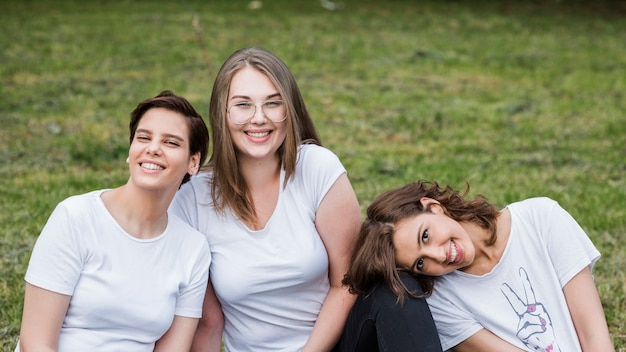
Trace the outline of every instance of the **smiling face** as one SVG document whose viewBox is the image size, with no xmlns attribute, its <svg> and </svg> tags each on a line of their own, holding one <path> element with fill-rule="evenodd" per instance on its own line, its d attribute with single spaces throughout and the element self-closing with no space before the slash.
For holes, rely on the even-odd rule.
<svg viewBox="0 0 626 352">
<path fill-rule="evenodd" d="M 430 207 L 432 212 L 422 213 L 405 219 L 398 223 L 393 238 L 393 243 L 395 248 L 396 264 L 415 273 L 432 276 L 440 276 L 465 267 L 473 262 L 475 254 L 475 248 L 469 236 L 463 227 L 456 221 L 444 214 L 442 208 L 438 204 L 434 204 Z"/>
<path fill-rule="evenodd" d="M 236 73 L 232 78 L 228 97 L 227 106 L 248 102 L 257 106 L 253 117 L 246 124 L 236 124 L 228 117 L 228 127 L 234 145 L 238 153 L 240 161 L 248 159 L 258 160 L 263 159 L 278 159 L 277 151 L 285 139 L 287 131 L 286 126 L 286 121 L 274 122 L 265 116 L 261 107 L 262 102 L 282 99 L 279 92 L 269 78 L 261 72 L 251 67 L 247 66 Z"/>
<path fill-rule="evenodd" d="M 189 128 L 185 117 L 179 113 L 163 108 L 151 108 L 145 112 L 138 123 L 129 151 L 129 166 L 132 182 L 142 188 L 160 190 L 164 188 L 177 190 L 186 173 L 194 173 L 200 158 L 200 152 L 190 156 L 189 147 Z"/>
</svg>

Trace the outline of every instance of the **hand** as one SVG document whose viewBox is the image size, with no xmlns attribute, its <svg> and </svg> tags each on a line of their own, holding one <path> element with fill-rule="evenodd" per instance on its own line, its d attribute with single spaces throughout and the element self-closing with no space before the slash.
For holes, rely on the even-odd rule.
<svg viewBox="0 0 626 352">
<path fill-rule="evenodd" d="M 526 271 L 521 267 L 519 272 L 524 288 L 525 300 L 522 300 L 516 292 L 506 283 L 502 285 L 501 291 L 505 296 L 513 309 L 519 317 L 519 321 L 517 331 L 517 336 L 526 346 L 536 351 L 544 351 L 548 352 L 561 351 L 556 344 L 553 329 L 549 315 L 545 308 L 541 303 L 537 302 L 530 282 Z"/>
</svg>

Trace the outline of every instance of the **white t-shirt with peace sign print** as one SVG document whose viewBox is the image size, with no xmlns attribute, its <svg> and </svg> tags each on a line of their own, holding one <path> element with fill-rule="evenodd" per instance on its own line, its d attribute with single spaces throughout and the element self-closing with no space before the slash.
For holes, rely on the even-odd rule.
<svg viewBox="0 0 626 352">
<path fill-rule="evenodd" d="M 434 293 L 427 299 L 437 327 L 444 350 L 452 348 L 484 328 L 517 347 L 530 351 L 541 350 L 568 352 L 581 350 L 573 323 L 562 290 L 566 283 L 587 266 L 592 266 L 599 259 L 600 254 L 579 225 L 556 201 L 546 198 L 533 198 L 508 205 L 511 215 L 511 233 L 501 260 L 489 273 L 479 276 L 457 271 L 436 279 Z"/>
</svg>

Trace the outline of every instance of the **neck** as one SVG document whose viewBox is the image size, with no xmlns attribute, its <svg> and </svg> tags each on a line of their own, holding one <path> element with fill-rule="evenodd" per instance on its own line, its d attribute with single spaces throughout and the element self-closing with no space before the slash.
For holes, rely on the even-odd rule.
<svg viewBox="0 0 626 352">
<path fill-rule="evenodd" d="M 277 156 L 272 160 L 261 161 L 257 160 L 252 160 L 248 163 L 244 163 L 240 162 L 239 166 L 246 181 L 250 198 L 255 212 L 256 220 L 254 223 L 248 222 L 246 224 L 249 228 L 257 230 L 264 228 L 274 211 L 279 198 L 280 188 L 280 179 L 281 165 Z"/>
<path fill-rule="evenodd" d="M 141 190 L 128 184 L 103 193 L 102 199 L 109 212 L 120 226 L 129 234 L 134 237 L 145 239 L 156 237 L 163 233 L 167 225 L 167 210 L 174 194 L 168 195 L 161 192 Z"/>
<path fill-rule="evenodd" d="M 493 268 L 501 259 L 507 244 L 510 232 L 510 214 L 508 209 L 504 209 L 499 214 L 496 220 L 496 242 L 490 245 L 487 244 L 492 235 L 490 231 L 482 228 L 472 223 L 461 223 L 469 235 L 475 248 L 475 257 L 473 263 L 461 270 L 465 272 L 476 275 L 481 275 L 490 272 Z"/>
<path fill-rule="evenodd" d="M 251 190 L 262 188 L 274 182 L 280 176 L 281 164 L 277 154 L 273 158 L 261 160 L 254 159 L 240 160 L 239 165 L 243 176 L 249 189 Z"/>
</svg>

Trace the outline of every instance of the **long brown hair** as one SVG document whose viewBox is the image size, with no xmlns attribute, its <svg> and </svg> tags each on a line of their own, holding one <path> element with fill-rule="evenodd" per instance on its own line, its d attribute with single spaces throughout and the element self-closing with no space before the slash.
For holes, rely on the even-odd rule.
<svg viewBox="0 0 626 352">
<path fill-rule="evenodd" d="M 246 67 L 251 67 L 266 75 L 278 90 L 287 107 L 287 117 L 286 122 L 287 136 L 278 150 L 279 157 L 286 174 L 285 185 L 295 171 L 298 146 L 304 143 L 322 145 L 312 120 L 307 110 L 300 91 L 292 74 L 284 62 L 274 54 L 264 49 L 253 47 L 236 50 L 224 63 L 217 74 L 213 87 L 209 109 L 211 130 L 212 154 L 209 160 L 208 167 L 213 173 L 211 188 L 212 199 L 216 210 L 223 214 L 226 208 L 230 208 L 238 218 L 245 222 L 257 223 L 256 213 L 250 196 L 248 187 L 238 165 L 237 156 L 227 124 L 227 102 L 232 78 L 240 70 Z"/>
<path fill-rule="evenodd" d="M 424 197 L 435 199 L 441 204 L 446 215 L 459 222 L 470 222 L 490 231 L 491 235 L 485 244 L 492 245 L 496 240 L 496 220 L 499 212 L 496 206 L 488 202 L 484 196 L 478 195 L 469 200 L 465 198 L 469 191 L 469 184 L 463 194 L 449 186 L 441 187 L 437 182 L 418 181 L 383 193 L 368 207 L 366 218 L 361 227 L 359 237 L 354 251 L 352 255 L 348 273 L 344 277 L 342 283 L 348 286 L 352 293 L 364 293 L 380 282 L 385 282 L 397 297 L 399 302 L 403 301 L 406 294 L 413 295 L 400 280 L 399 271 L 407 271 L 416 278 L 425 294 L 430 295 L 434 287 L 435 277 L 417 274 L 406 269 L 397 267 L 395 260 L 395 249 L 392 239 L 398 223 L 407 218 L 430 211 L 428 207 L 424 207 L 420 201 Z"/>
</svg>

